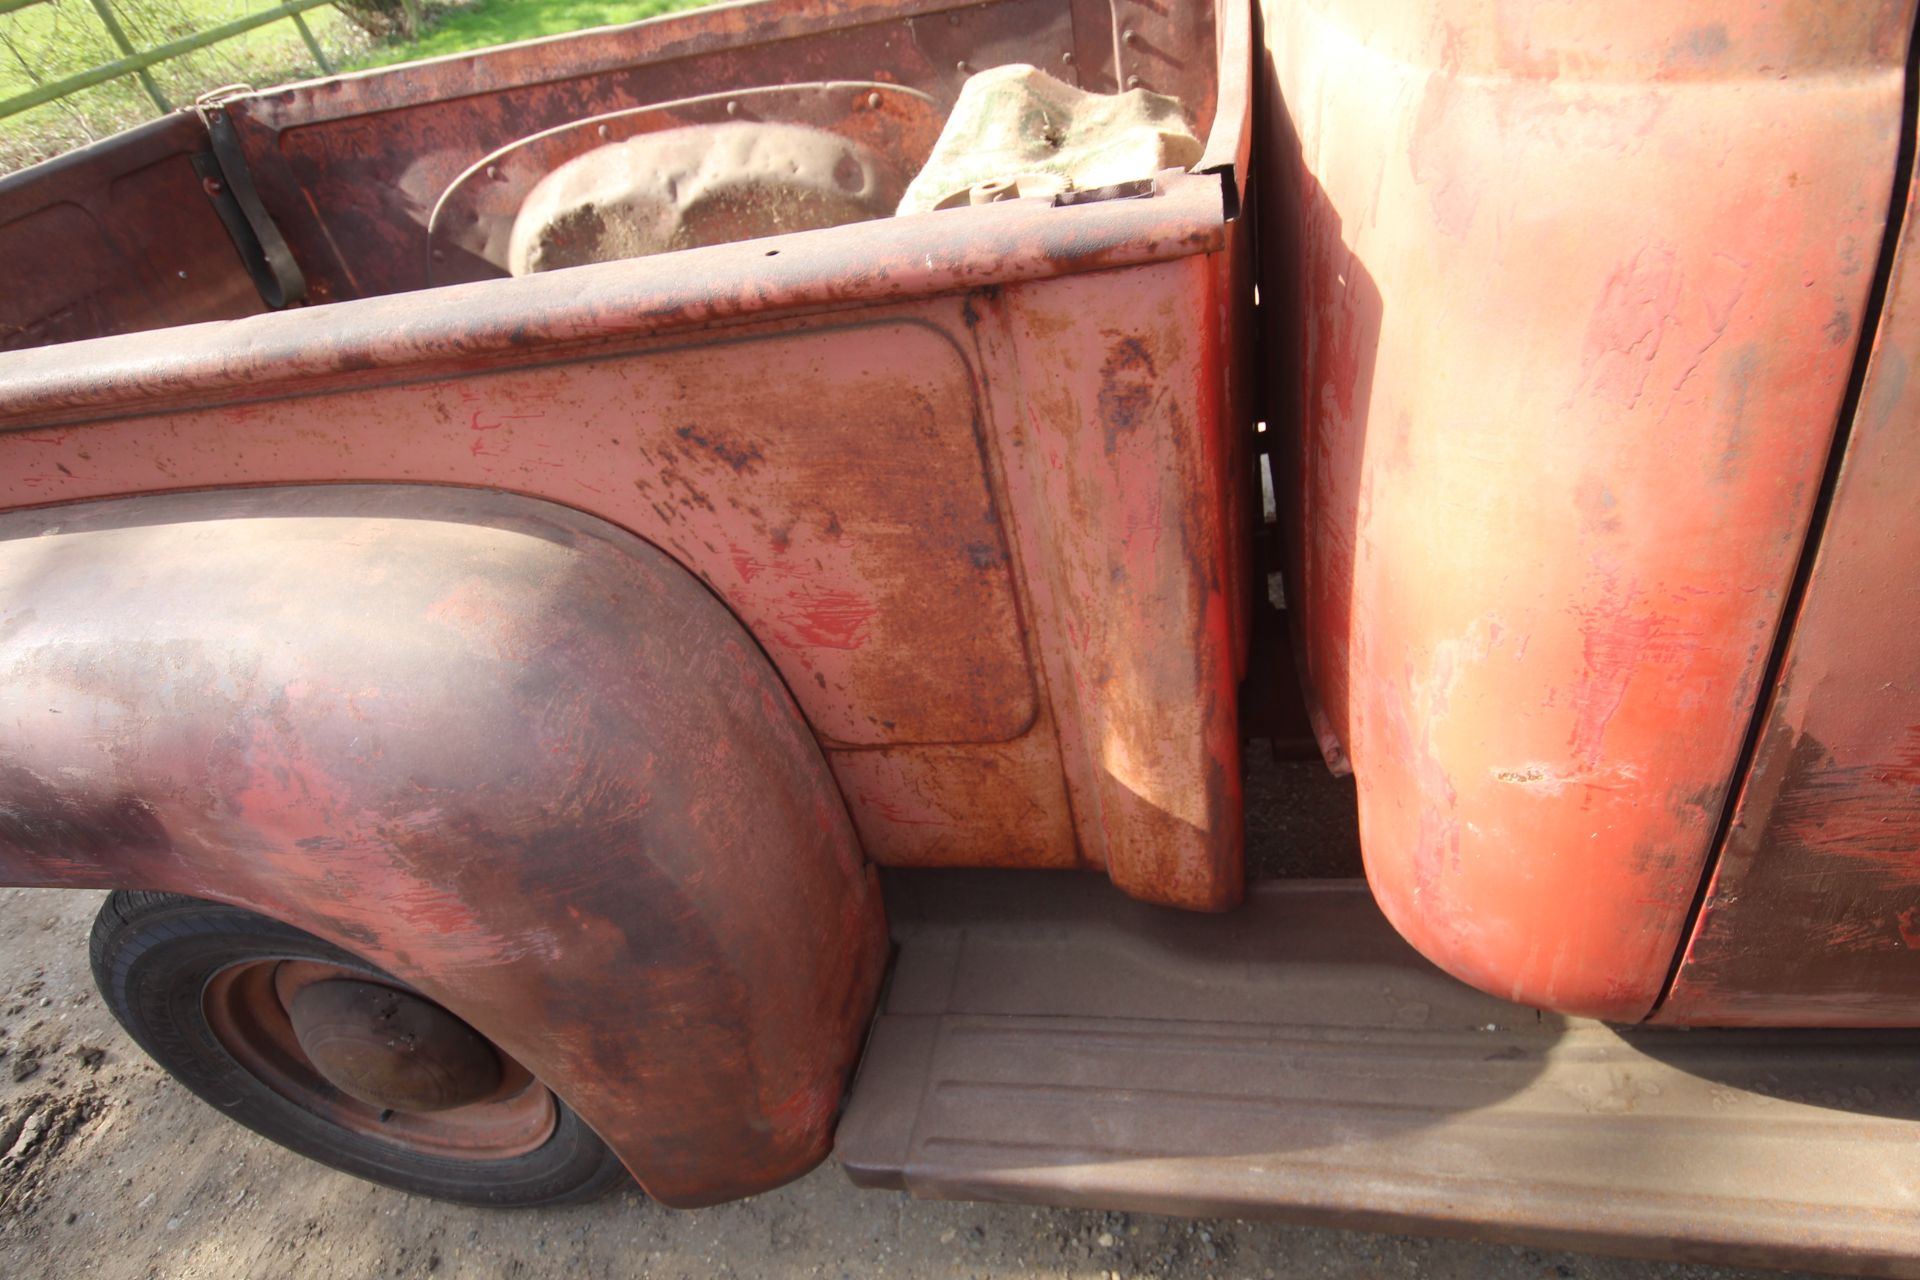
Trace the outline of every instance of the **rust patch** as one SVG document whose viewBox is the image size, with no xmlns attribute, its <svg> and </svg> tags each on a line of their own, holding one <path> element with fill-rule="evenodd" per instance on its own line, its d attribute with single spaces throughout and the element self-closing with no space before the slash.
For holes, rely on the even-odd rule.
<svg viewBox="0 0 1920 1280">
<path fill-rule="evenodd" d="M 831 1112 L 791 1104 L 796 1096 L 837 1097 L 850 1070 L 886 955 L 879 904 L 832 774 L 766 655 L 713 595 L 656 549 L 577 512 L 502 494 L 385 486 L 162 496 L 62 508 L 57 534 L 31 513 L 0 520 L 0 592 L 36 615 L 1 641 L 0 883 L 108 884 L 189 894 L 259 910 L 363 956 L 473 1027 L 565 1100 L 664 1202 L 695 1205 L 749 1193 L 801 1174 L 826 1153 Z M 172 648 L 134 641 L 157 625 L 179 639 Z M 358 630 L 370 612 L 384 620 L 378 646 Z"/>
<path fill-rule="evenodd" d="M 1110 455 L 1116 451 L 1121 436 L 1138 430 L 1164 388 L 1159 385 L 1155 363 L 1146 345 L 1139 337 L 1115 335 L 1108 333 L 1114 340 L 1103 362 L 1098 399 L 1100 416 L 1104 427 L 1106 452 Z"/>
<path fill-rule="evenodd" d="M 689 425 L 676 429 L 675 436 L 708 452 L 731 468 L 737 474 L 746 473 L 764 460 L 759 448 L 733 446 L 722 440 L 714 439 L 702 434 L 697 427 Z"/>
</svg>

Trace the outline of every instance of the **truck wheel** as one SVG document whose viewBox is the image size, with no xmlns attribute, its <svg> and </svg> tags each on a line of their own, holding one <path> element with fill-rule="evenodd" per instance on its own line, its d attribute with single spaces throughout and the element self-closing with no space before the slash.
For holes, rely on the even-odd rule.
<svg viewBox="0 0 1920 1280">
<path fill-rule="evenodd" d="M 530 1207 L 583 1201 L 631 1181 L 608 1147 L 536 1078 L 461 1020 L 381 970 L 300 930 L 246 910 L 168 893 L 115 892 L 105 901 L 91 933 L 90 958 L 101 997 L 134 1040 L 180 1083 L 231 1118 L 295 1152 L 375 1183 L 438 1199 L 497 1207 Z"/>
</svg>

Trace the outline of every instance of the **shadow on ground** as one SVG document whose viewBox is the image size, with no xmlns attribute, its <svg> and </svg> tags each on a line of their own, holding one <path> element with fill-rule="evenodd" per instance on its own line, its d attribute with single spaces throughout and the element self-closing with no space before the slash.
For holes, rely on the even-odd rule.
<svg viewBox="0 0 1920 1280">
<path fill-rule="evenodd" d="M 0 890 L 0 1152 L 0 1239 L 0 1274 L 19 1280 L 158 1280 L 206 1276 L 363 1278 L 388 1277 L 863 1277 L 1106 1280 L 1110 1277 L 1285 1277 L 1289 1280 L 1414 1277 L 1430 1280 L 1519 1280 L 1536 1277 L 1716 1280 L 1778 1274 L 1651 1264 L 1410 1237 L 1393 1237 L 1233 1221 L 1196 1221 L 1011 1206 L 916 1202 L 895 1194 L 856 1191 L 830 1166 L 782 1190 L 737 1204 L 698 1212 L 664 1211 L 631 1192 L 582 1208 L 507 1214 L 446 1206 L 375 1188 L 293 1157 L 219 1117 L 144 1061 L 97 1002 L 86 967 L 86 932 L 101 894 L 80 891 Z"/>
</svg>

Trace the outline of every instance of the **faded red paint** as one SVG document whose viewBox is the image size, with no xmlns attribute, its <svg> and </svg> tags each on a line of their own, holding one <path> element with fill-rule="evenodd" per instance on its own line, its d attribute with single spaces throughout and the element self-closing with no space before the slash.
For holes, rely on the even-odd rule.
<svg viewBox="0 0 1920 1280">
<path fill-rule="evenodd" d="M 796 613 L 784 620 L 804 643 L 819 648 L 858 650 L 867 643 L 870 635 L 869 625 L 879 612 L 877 607 L 853 592 L 828 588 L 802 588 L 791 597 Z"/>
<path fill-rule="evenodd" d="M 1236 219 L 1250 104 L 1246 11 L 1235 2 L 1159 22 L 1158 68 L 1127 72 L 1184 99 L 1207 140 L 1208 173 L 1161 175 L 1152 196 L 1060 207 L 1034 199 L 757 240 L 518 280 L 496 280 L 259 317 L 233 328 L 157 333 L 16 353 L 0 361 L 0 509 L 173 489 L 359 481 L 505 489 L 590 512 L 659 546 L 716 592 L 772 659 L 828 754 L 869 857 L 896 864 L 1105 867 L 1131 894 L 1187 907 L 1221 908 L 1237 900 L 1241 878 L 1236 683 L 1246 661 L 1245 366 L 1246 225 Z M 231 102 L 260 183 L 322 298 L 410 287 L 425 244 L 414 216 L 483 155 L 531 130 L 650 99 L 688 97 L 758 76 L 895 81 L 949 104 L 965 58 L 983 66 L 1079 43 L 1087 17 L 1054 0 L 949 6 L 789 1 L 461 59 Z M 1112 38 L 1105 59 L 1075 57 L 1073 74 L 1090 87 L 1116 87 Z M 563 45 L 581 62 L 571 80 L 549 62 Z"/>
<path fill-rule="evenodd" d="M 1009 501 L 1022 515 L 1014 533 L 1028 571 L 1035 639 L 1059 720 L 1066 781 L 1083 850 L 1097 850 L 1113 881 L 1137 896 L 1219 909 L 1237 903 L 1242 884 L 1240 780 L 1236 701 L 1244 611 L 1227 593 L 1245 579 L 1246 527 L 1226 521 L 1246 450 L 1213 338 L 1223 294 L 1232 289 L 1231 258 L 1225 255 L 1006 291 L 979 326 L 983 350 L 1010 349 L 1026 401 L 1017 447 L 1006 454 Z M 1113 329 L 1110 317 L 1133 317 L 1126 333 Z"/>
<path fill-rule="evenodd" d="M 1911 1026 L 1920 1021 L 1920 971 L 1911 952 L 1920 945 L 1920 619 L 1920 378 L 1920 210 L 1910 186 L 1903 230 L 1866 377 L 1776 687 L 1772 688 L 1752 769 L 1743 782 L 1705 901 L 1659 1021 L 1707 1025 Z"/>
<path fill-rule="evenodd" d="M 1291 591 L 1303 611 L 1308 675 L 1329 757 L 1356 773 L 1367 874 L 1388 916 L 1422 951 L 1457 975 L 1507 998 L 1619 1020 L 1647 1015 L 1680 942 L 1812 506 L 1854 352 L 1892 177 L 1912 6 L 1572 5 L 1470 0 L 1269 4 L 1265 31 L 1280 102 L 1264 143 L 1266 299 L 1300 324 L 1300 351 L 1273 353 L 1287 411 L 1298 419 Z"/>
<path fill-rule="evenodd" d="M 1221 266 L 1206 256 L 1093 287 L 1165 299 L 1143 315 L 1132 341 L 1157 348 L 1165 387 L 1117 429 L 1111 456 L 1096 382 L 1115 341 L 1096 319 L 1108 304 L 1061 284 L 868 312 L 863 322 L 801 321 L 715 347 L 651 347 L 562 366 L 368 387 L 255 403 L 238 422 L 216 407 L 102 421 L 54 436 L 0 433 L 0 495 L 17 503 L 102 496 L 140 487 L 391 480 L 507 487 L 606 515 L 671 552 L 725 598 L 767 648 L 844 775 L 887 777 L 893 790 L 848 792 L 871 857 L 893 863 L 1122 866 L 1131 892 L 1188 905 L 1226 905 L 1237 894 L 1239 837 L 1233 693 L 1235 621 L 1226 593 L 1243 553 L 1216 494 L 1236 477 L 1215 455 L 1233 455 L 1207 349 L 1187 335 L 1204 320 Z M 1057 326 L 1039 363 L 1055 364 L 1082 332 L 1102 361 L 1089 368 L 1086 411 L 1068 399 L 1037 406 L 1031 386 L 1014 376 L 1027 333 L 1007 337 L 999 317 L 1038 308 Z M 1013 478 L 1033 434 L 1065 440 L 1085 420 L 1084 464 L 1104 481 L 1069 507 Z M 1090 603 L 1057 612 L 1033 602 L 1034 582 L 1006 542 L 1039 525 L 1052 530 L 1023 558 L 1072 556 Z M 1086 805 L 1076 826 L 1062 785 L 1060 725 L 1093 722 L 1070 765 L 1091 793 L 1122 756 L 1149 798 Z M 1026 646 L 1056 629 L 1080 636 L 1077 661 L 1041 685 Z M 736 369 L 789 380 L 793 394 L 761 409 L 762 392 Z M 1093 674 L 1117 662 L 1155 674 L 1147 685 Z M 1172 472 L 1155 460 L 1169 449 L 1190 459 Z M 333 334 L 353 340 L 336 308 Z M 881 773 L 867 752 L 889 747 Z M 446 306 L 449 325 L 471 312 Z"/>
<path fill-rule="evenodd" d="M 352 480 L 426 481 L 518 490 L 596 512 L 670 550 L 728 600 L 772 653 L 823 738 L 843 744 L 996 740 L 1018 736 L 1033 722 L 1035 696 L 1021 641 L 1016 601 L 974 423 L 980 412 L 966 355 L 947 334 L 960 326 L 950 305 L 931 323 L 915 313 L 863 324 L 812 324 L 714 348 L 671 345 L 576 364 L 252 404 L 242 426 L 203 410 L 101 424 L 40 445 L 15 436 L 29 451 L 0 480 L 0 502 L 60 500 L 166 487 Z M 873 451 L 875 433 L 888 433 L 897 447 Z"/>
<path fill-rule="evenodd" d="M 598 520 L 527 499 L 449 489 L 333 486 L 293 491 L 177 495 L 0 516 L 0 590 L 9 623 L 0 639 L 0 882 L 161 889 L 245 906 L 299 926 L 388 970 L 480 1031 L 574 1107 L 658 1199 L 694 1205 L 751 1193 L 798 1175 L 820 1159 L 886 960 L 881 906 L 825 760 L 773 669 L 713 595 L 654 548 Z M 687 752 L 685 743 L 726 742 L 725 752 Z"/>
</svg>

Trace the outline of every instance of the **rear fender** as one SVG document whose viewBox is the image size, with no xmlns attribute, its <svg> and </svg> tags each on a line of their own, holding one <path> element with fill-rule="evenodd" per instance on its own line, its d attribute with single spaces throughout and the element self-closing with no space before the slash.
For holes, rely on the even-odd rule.
<svg viewBox="0 0 1920 1280">
<path fill-rule="evenodd" d="M 747 632 L 703 586 L 656 549 L 611 526 L 560 507 L 505 495 L 446 489 L 342 486 L 149 497 L 0 515 L 0 884 L 166 890 L 244 906 L 295 925 L 381 965 L 464 1018 L 535 1072 L 608 1142 L 653 1197 L 689 1206 L 750 1194 L 799 1175 L 821 1158 L 880 979 L 886 944 L 879 898 L 826 763 L 779 678 Z"/>
</svg>

